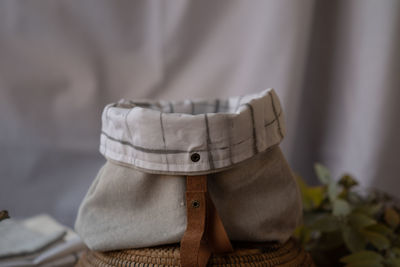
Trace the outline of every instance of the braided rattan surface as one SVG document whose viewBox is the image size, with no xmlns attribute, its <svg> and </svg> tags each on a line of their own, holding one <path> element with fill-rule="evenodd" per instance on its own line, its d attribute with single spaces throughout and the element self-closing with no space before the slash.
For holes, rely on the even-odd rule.
<svg viewBox="0 0 400 267">
<path fill-rule="evenodd" d="M 300 248 L 294 240 L 290 240 L 284 244 L 258 243 L 233 243 L 236 250 L 232 253 L 217 255 L 212 255 L 207 266 L 283 266 L 287 267 L 292 266 L 299 266 L 309 267 L 314 265 L 310 255 Z M 102 252 L 88 251 L 83 254 L 76 267 L 87 267 L 91 266 L 110 267 L 131 267 L 135 266 L 148 267 L 165 267 L 180 266 L 179 244 L 148 248 L 133 249 L 108 252 Z"/>
</svg>

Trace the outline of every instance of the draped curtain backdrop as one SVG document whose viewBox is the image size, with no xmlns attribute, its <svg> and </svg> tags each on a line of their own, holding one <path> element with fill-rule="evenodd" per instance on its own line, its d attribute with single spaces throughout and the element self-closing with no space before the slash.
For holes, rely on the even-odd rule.
<svg viewBox="0 0 400 267">
<path fill-rule="evenodd" d="M 400 0 L 369 0 L 323 1 L 304 0 L 200 1 L 169 0 L 113 1 L 90 0 L 78 1 L 44 1 L 2 0 L 0 7 L 0 209 L 8 209 L 13 217 L 24 217 L 43 212 L 49 213 L 64 223 L 72 225 L 80 202 L 99 168 L 105 162 L 98 152 L 101 112 L 104 105 L 122 98 L 180 99 L 225 97 L 257 92 L 268 87 L 275 88 L 284 106 L 288 134 L 282 146 L 292 168 L 312 182 L 317 182 L 313 173 L 313 163 L 318 161 L 327 165 L 335 177 L 346 171 L 356 176 L 364 187 L 375 187 L 395 195 L 400 193 L 400 162 L 399 158 L 400 140 Z"/>
</svg>

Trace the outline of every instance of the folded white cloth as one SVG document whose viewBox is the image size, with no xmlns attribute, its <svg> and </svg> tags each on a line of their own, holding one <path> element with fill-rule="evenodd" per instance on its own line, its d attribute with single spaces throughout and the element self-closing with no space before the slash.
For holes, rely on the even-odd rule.
<svg viewBox="0 0 400 267">
<path fill-rule="evenodd" d="M 301 218 L 301 203 L 297 186 L 290 169 L 278 145 L 285 133 L 282 110 L 276 95 L 271 88 L 258 94 L 233 98 L 227 100 L 167 102 L 134 102 L 125 100 L 106 106 L 102 117 L 103 121 L 100 150 L 107 159 L 107 163 L 103 166 L 84 199 L 79 210 L 75 228 L 89 248 L 96 250 L 111 250 L 152 246 L 180 242 L 186 227 L 185 186 L 185 175 L 209 174 L 208 185 L 210 194 L 230 239 L 246 241 L 287 241 Z"/>
<path fill-rule="evenodd" d="M 57 266 L 74 266 L 79 256 L 86 248 L 84 244 L 77 234 L 70 229 L 60 224 L 48 215 L 40 215 L 23 220 L 17 220 L 11 219 L 0 222 L 0 267 Z"/>
<path fill-rule="evenodd" d="M 125 100 L 106 106 L 102 116 L 102 126 L 100 152 L 109 159 L 118 161 L 142 169 L 147 172 L 168 174 L 173 173 L 188 174 L 217 171 L 243 161 L 255 155 L 280 142 L 285 134 L 285 128 L 282 111 L 278 97 L 273 89 L 268 89 L 258 94 L 230 98 L 226 100 L 206 100 L 170 102 L 163 101 L 155 102 L 134 102 Z M 196 153 L 197 161 L 193 161 L 193 153 Z"/>
<path fill-rule="evenodd" d="M 66 233 L 65 229 L 47 221 L 45 217 L 41 216 L 27 221 L 22 221 L 20 222 L 13 219 L 4 220 L 0 224 L 0 258 L 8 256 L 22 255 L 35 252 L 56 241 L 61 239 Z"/>
</svg>

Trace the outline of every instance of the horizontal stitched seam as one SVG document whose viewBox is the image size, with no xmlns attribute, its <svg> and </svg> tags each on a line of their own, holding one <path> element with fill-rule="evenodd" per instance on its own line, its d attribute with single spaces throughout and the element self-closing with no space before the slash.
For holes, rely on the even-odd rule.
<svg viewBox="0 0 400 267">
<path fill-rule="evenodd" d="M 185 153 L 200 152 L 204 152 L 218 150 L 224 150 L 229 148 L 230 147 L 225 147 L 209 149 L 203 150 L 205 149 L 199 150 L 186 151 L 182 150 L 175 150 L 155 149 L 151 149 L 135 145 L 134 145 L 128 141 L 116 139 L 105 132 L 101 130 L 101 134 L 102 134 L 107 138 L 111 140 L 122 144 L 123 145 L 127 145 L 135 149 L 146 153 L 163 154 L 174 154 Z M 238 143 L 233 144 L 230 146 L 235 146 L 240 144 L 248 140 L 253 138 L 253 136 L 251 136 L 247 138 L 238 142 Z M 275 119 L 270 122 L 264 125 L 264 127 L 267 127 L 271 125 L 278 120 L 276 119 Z M 278 116 L 278 118 L 281 114 L 281 112 Z"/>
<path fill-rule="evenodd" d="M 130 162 L 137 160 L 146 163 L 153 163 L 162 165 L 166 165 L 166 163 L 161 163 L 159 162 L 146 160 L 136 159 L 129 155 L 122 154 L 124 156 L 129 158 L 130 160 Z M 175 166 L 194 165 L 198 165 L 198 162 L 189 162 L 185 163 L 178 163 L 170 164 L 170 166 Z M 278 143 L 274 143 L 272 144 L 264 150 L 260 151 L 256 154 L 262 153 L 268 150 L 277 144 Z M 121 153 L 118 152 L 111 148 L 107 148 L 107 151 L 110 151 L 117 154 L 121 155 Z M 227 157 L 227 158 L 215 160 L 213 160 L 213 162 L 217 162 L 229 160 L 229 157 Z M 239 163 L 242 161 L 234 163 L 235 164 Z M 106 147 L 103 145 L 101 145 L 101 147 Z M 252 156 L 257 155 L 253 153 Z M 131 163 L 125 163 L 128 164 L 133 164 Z M 107 154 L 105 151 L 105 155 Z M 237 158 L 237 155 L 236 157 L 233 158 Z M 119 160 L 114 160 L 117 161 Z"/>
</svg>

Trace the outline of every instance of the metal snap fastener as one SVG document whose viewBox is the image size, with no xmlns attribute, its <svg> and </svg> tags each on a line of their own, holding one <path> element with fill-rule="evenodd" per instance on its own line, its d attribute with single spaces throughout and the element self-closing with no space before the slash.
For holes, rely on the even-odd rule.
<svg viewBox="0 0 400 267">
<path fill-rule="evenodd" d="M 197 200 L 193 200 L 191 204 L 193 208 L 199 208 L 200 206 L 200 202 Z"/>
<path fill-rule="evenodd" d="M 200 159 L 200 155 L 197 153 L 193 153 L 191 156 L 191 160 L 194 162 L 198 162 Z"/>
</svg>

